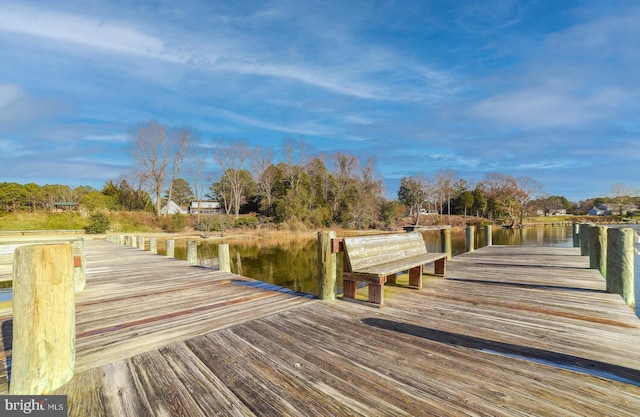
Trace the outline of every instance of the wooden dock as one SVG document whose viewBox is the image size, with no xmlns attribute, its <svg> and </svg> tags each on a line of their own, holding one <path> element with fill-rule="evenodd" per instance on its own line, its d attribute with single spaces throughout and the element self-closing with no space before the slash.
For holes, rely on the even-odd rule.
<svg viewBox="0 0 640 417">
<path fill-rule="evenodd" d="M 492 246 L 457 256 L 448 263 L 447 277 L 425 277 L 423 290 L 385 286 L 386 308 L 378 309 L 347 301 L 325 302 L 265 288 L 248 279 L 102 241 L 86 241 L 87 287 L 77 298 L 77 358 L 75 378 L 55 393 L 69 395 L 69 416 L 265 416 L 431 416 L 637 416 L 640 409 L 640 321 L 618 295 L 604 293 L 605 282 L 597 271 L 588 269 L 588 258 L 579 256 L 579 249 L 512 246 Z M 6 356 L 11 355 L 7 340 L 11 312 L 0 311 Z"/>
</svg>

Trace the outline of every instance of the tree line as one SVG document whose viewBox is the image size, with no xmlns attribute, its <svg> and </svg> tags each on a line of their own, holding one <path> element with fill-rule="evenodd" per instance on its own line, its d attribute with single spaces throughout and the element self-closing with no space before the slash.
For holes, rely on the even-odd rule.
<svg viewBox="0 0 640 417">
<path fill-rule="evenodd" d="M 153 120 L 133 127 L 129 131 L 129 153 L 136 162 L 136 167 L 119 178 L 107 181 L 100 191 L 85 187 L 72 188 L 62 185 L 48 185 L 0 183 L 0 205 L 4 211 L 47 209 L 52 209 L 56 201 L 78 202 L 88 210 L 102 208 L 113 210 L 146 210 L 161 215 L 161 206 L 170 199 L 184 206 L 190 201 L 217 199 L 226 214 L 237 219 L 242 213 L 254 213 L 265 222 L 280 223 L 299 222 L 308 227 L 326 227 L 334 225 L 358 229 L 391 227 L 402 217 L 410 215 L 417 224 L 422 216 L 435 216 L 442 222 L 441 216 L 450 215 L 474 216 L 492 219 L 507 225 L 522 223 L 524 216 L 541 209 L 546 212 L 563 209 L 569 213 L 577 207 L 563 196 L 546 196 L 539 181 L 528 177 L 517 178 L 498 173 L 487 174 L 481 181 L 474 183 L 459 177 L 453 171 L 443 170 L 430 177 L 415 175 L 402 178 L 396 199 L 385 199 L 383 181 L 372 157 L 365 160 L 346 152 L 318 153 L 303 137 L 285 138 L 280 145 L 281 158 L 276 160 L 273 150 L 249 146 L 246 140 L 217 138 L 204 141 L 194 129 L 187 127 L 172 128 Z M 624 198 L 624 192 L 617 188 L 617 198 Z M 632 201 L 634 191 L 623 189 L 631 195 L 626 199 Z"/>
</svg>

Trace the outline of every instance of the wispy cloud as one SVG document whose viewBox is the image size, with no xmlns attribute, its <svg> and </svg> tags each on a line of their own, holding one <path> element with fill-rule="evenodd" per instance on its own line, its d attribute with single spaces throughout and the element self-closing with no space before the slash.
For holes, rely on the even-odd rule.
<svg viewBox="0 0 640 417">
<path fill-rule="evenodd" d="M 285 123 L 279 124 L 236 113 L 231 111 L 213 107 L 208 107 L 206 112 L 211 115 L 230 121 L 237 124 L 284 133 L 308 136 L 322 136 L 335 134 L 335 129 L 327 126 L 310 121 L 302 123 L 297 122 L 291 123 Z"/>
<path fill-rule="evenodd" d="M 123 133 L 117 133 L 113 134 L 102 134 L 100 135 L 92 134 L 85 136 L 85 140 L 89 141 L 106 142 L 125 142 L 128 140 L 128 136 Z"/>
<path fill-rule="evenodd" d="M 43 175 L 66 164 L 84 167 L 74 173 L 93 179 L 92 162 L 111 173 L 128 162 L 125 147 L 128 126 L 154 118 L 170 125 L 189 125 L 201 131 L 203 137 L 228 136 L 247 139 L 253 145 L 276 145 L 287 135 L 302 135 L 323 152 L 341 150 L 365 157 L 376 154 L 381 174 L 393 179 L 419 172 L 428 176 L 439 169 L 456 169 L 461 176 L 482 175 L 488 170 L 545 178 L 552 184 L 558 178 L 578 184 L 577 172 L 615 161 L 616 169 L 601 170 L 598 175 L 627 177 L 638 166 L 638 120 L 640 90 L 637 79 L 640 51 L 633 41 L 640 36 L 640 8 L 629 2 L 568 2 L 499 0 L 488 3 L 482 0 L 377 2 L 329 0 L 317 3 L 282 0 L 251 2 L 182 2 L 141 0 L 136 2 L 9 0 L 0 4 L 0 42 L 4 61 L 13 65 L 0 65 L 0 151 L 4 169 L 26 175 L 16 158 L 7 161 L 9 152 L 38 152 L 56 157 L 60 164 L 54 167 L 36 153 L 32 161 Z"/>
<path fill-rule="evenodd" d="M 14 84 L 0 83 L 0 128 L 11 129 L 22 126 L 26 123 L 48 119 L 58 114 L 66 108 L 66 105 L 57 100 L 39 98 L 29 94 L 21 87 Z"/>
<path fill-rule="evenodd" d="M 613 89 L 605 89 L 593 92 L 562 88 L 558 86 L 548 85 L 537 88 L 533 88 L 511 91 L 493 96 L 479 102 L 470 108 L 471 115 L 483 119 L 498 123 L 503 126 L 530 129 L 534 128 L 569 127 L 580 127 L 600 123 L 611 118 L 616 109 L 624 105 L 630 97 L 625 92 Z"/>
<path fill-rule="evenodd" d="M 78 14 L 72 14 L 25 6 L 9 5 L 0 8 L 0 31 L 3 31 L 42 38 L 52 41 L 62 41 L 113 52 L 135 55 L 175 62 L 184 62 L 186 58 L 168 50 L 164 41 L 160 38 L 143 33 L 136 29 L 124 24 L 120 24 Z"/>
</svg>

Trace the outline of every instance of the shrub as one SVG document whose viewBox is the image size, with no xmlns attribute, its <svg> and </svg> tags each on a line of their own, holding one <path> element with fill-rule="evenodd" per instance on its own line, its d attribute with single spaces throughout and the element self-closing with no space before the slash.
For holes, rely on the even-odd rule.
<svg viewBox="0 0 640 417">
<path fill-rule="evenodd" d="M 207 232 L 220 231 L 220 228 L 216 220 L 211 216 L 203 216 L 194 223 L 194 230 L 203 232 Z"/>
<path fill-rule="evenodd" d="M 187 220 L 185 215 L 181 214 L 173 214 L 167 217 L 162 217 L 161 222 L 162 229 L 166 232 L 173 233 L 183 231 L 187 224 Z"/>
<path fill-rule="evenodd" d="M 257 217 L 241 217 L 236 219 L 235 218 L 234 227 L 239 228 L 255 228 L 257 227 L 259 222 Z"/>
<path fill-rule="evenodd" d="M 110 221 L 107 215 L 103 213 L 97 212 L 89 216 L 89 221 L 88 225 L 84 228 L 86 233 L 91 234 L 100 234 L 104 233 L 108 230 L 110 225 Z"/>
</svg>

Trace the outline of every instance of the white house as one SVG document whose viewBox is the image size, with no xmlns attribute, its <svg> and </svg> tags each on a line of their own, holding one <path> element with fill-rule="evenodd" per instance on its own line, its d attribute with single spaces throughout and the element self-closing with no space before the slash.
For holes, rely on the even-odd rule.
<svg viewBox="0 0 640 417">
<path fill-rule="evenodd" d="M 176 204 L 174 201 L 170 200 L 161 210 L 161 214 L 186 214 L 187 212 Z"/>
<path fill-rule="evenodd" d="M 588 215 L 598 216 L 612 215 L 612 212 L 607 205 L 603 204 L 602 204 L 597 207 L 594 207 L 588 211 Z"/>
<path fill-rule="evenodd" d="M 220 202 L 216 200 L 204 200 L 200 201 L 191 201 L 188 210 L 189 214 L 220 214 L 221 210 Z"/>
</svg>

